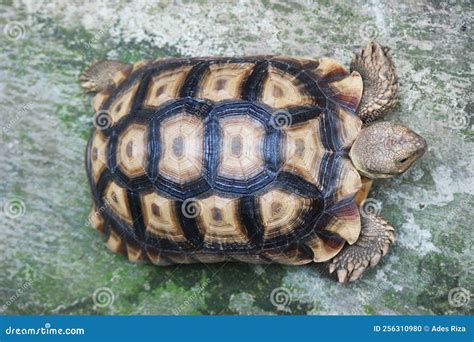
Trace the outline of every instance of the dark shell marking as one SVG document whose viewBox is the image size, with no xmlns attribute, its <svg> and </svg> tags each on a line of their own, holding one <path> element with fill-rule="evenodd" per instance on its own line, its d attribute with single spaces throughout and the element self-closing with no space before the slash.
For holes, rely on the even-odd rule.
<svg viewBox="0 0 474 342">
<path fill-rule="evenodd" d="M 330 59 L 311 60 L 267 57 L 215 58 L 171 59 L 140 63 L 115 75 L 113 86 L 97 94 L 93 101 L 96 112 L 107 111 L 112 124 L 102 130 L 94 130 L 88 144 L 86 155 L 86 165 L 94 202 L 91 224 L 109 236 L 108 245 L 114 251 L 127 253 L 131 260 L 148 259 L 157 264 L 224 261 L 271 262 L 298 264 L 326 260 L 338 253 L 346 241 L 353 243 L 360 232 L 360 220 L 353 196 L 360 186 L 360 178 L 348 158 L 348 150 L 361 128 L 360 120 L 354 115 L 362 92 L 362 82 L 358 74 L 349 75 L 345 69 Z M 285 115 L 285 126 L 276 123 L 279 114 Z"/>
</svg>

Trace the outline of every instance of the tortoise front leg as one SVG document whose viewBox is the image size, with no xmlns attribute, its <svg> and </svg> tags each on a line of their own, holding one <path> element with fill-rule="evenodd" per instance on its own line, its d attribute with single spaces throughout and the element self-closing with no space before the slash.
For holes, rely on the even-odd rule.
<svg viewBox="0 0 474 342">
<path fill-rule="evenodd" d="M 358 240 L 352 245 L 346 244 L 342 250 L 332 259 L 328 263 L 330 273 L 336 272 L 339 282 L 344 283 L 344 282 L 357 280 L 367 268 L 375 266 L 380 260 L 382 256 L 386 255 L 390 246 L 395 240 L 395 236 L 394 229 L 386 220 L 379 216 L 372 214 L 365 214 L 361 218 L 361 231 Z"/>
<path fill-rule="evenodd" d="M 360 73 L 363 81 L 363 94 L 357 112 L 362 121 L 367 124 L 384 116 L 390 112 L 397 103 L 398 83 L 394 65 L 392 60 L 388 54 L 389 48 L 383 47 L 376 42 L 371 42 L 362 50 L 353 57 L 350 68 L 351 72 L 356 71 Z"/>
</svg>

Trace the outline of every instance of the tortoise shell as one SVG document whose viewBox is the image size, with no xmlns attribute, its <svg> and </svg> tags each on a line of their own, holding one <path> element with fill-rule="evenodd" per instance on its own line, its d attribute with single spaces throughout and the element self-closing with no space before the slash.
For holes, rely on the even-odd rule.
<svg viewBox="0 0 474 342">
<path fill-rule="evenodd" d="M 86 150 L 86 167 L 94 202 L 89 221 L 93 226 L 107 235 L 109 248 L 116 252 L 127 253 L 130 260 L 147 260 L 160 265 L 176 263 L 234 261 L 294 264 L 326 261 L 336 255 L 346 242 L 353 243 L 357 240 L 361 227 L 358 209 L 353 197 L 361 186 L 360 176 L 348 157 L 348 151 L 363 125 L 355 113 L 362 94 L 362 79 L 356 71 L 351 74 L 332 59 L 302 59 L 266 56 L 239 58 L 214 58 L 166 59 L 139 62 L 116 73 L 110 86 L 94 96 L 95 126 Z"/>
</svg>

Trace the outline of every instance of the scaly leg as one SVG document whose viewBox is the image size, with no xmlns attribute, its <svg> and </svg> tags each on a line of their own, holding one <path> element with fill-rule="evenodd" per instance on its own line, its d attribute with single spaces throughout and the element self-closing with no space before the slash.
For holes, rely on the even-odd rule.
<svg viewBox="0 0 474 342">
<path fill-rule="evenodd" d="M 350 68 L 351 72 L 355 71 L 359 72 L 363 80 L 363 94 L 357 112 L 362 121 L 367 124 L 384 116 L 390 112 L 397 103 L 398 83 L 394 65 L 392 60 L 388 54 L 389 49 L 380 45 L 376 42 L 371 42 L 362 50 L 353 57 Z"/>
<path fill-rule="evenodd" d="M 352 245 L 346 244 L 344 247 L 332 260 L 328 261 L 329 267 L 329 272 L 332 273 L 336 271 L 339 282 L 344 283 L 344 282 L 357 280 L 367 268 L 375 266 L 386 253 L 391 245 L 395 240 L 394 228 L 384 219 L 379 216 L 371 214 L 365 214 L 361 216 L 362 226 L 360 235 L 357 241 Z"/>
</svg>

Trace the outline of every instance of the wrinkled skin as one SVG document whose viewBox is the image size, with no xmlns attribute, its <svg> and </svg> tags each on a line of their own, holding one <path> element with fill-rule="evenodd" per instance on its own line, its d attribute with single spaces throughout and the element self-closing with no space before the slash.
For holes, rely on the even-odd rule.
<svg viewBox="0 0 474 342">
<path fill-rule="evenodd" d="M 365 125 L 354 142 L 349 154 L 354 165 L 361 175 L 373 180 L 393 177 L 401 174 L 406 171 L 423 155 L 427 148 L 427 143 L 423 138 L 405 126 L 396 123 L 386 122 L 371 123 L 385 116 L 395 107 L 397 102 L 398 82 L 394 64 L 388 53 L 389 49 L 371 41 L 364 49 L 355 55 L 351 63 L 351 71 L 359 73 L 363 80 L 363 91 L 357 114 Z M 339 254 L 327 263 L 329 272 L 336 274 L 339 282 L 355 281 L 364 273 L 367 268 L 375 266 L 386 253 L 395 240 L 394 228 L 380 215 L 364 212 L 362 201 L 361 208 L 361 230 L 358 240 L 352 245 L 346 244 Z M 365 190 L 361 197 L 363 201 L 369 192 Z"/>
<path fill-rule="evenodd" d="M 372 179 L 387 178 L 401 174 L 409 169 L 412 164 L 422 156 L 427 147 L 426 141 L 420 136 L 408 128 L 399 124 L 387 122 L 379 122 L 371 125 L 363 129 L 355 141 L 349 154 L 354 165 L 362 175 Z"/>
</svg>

